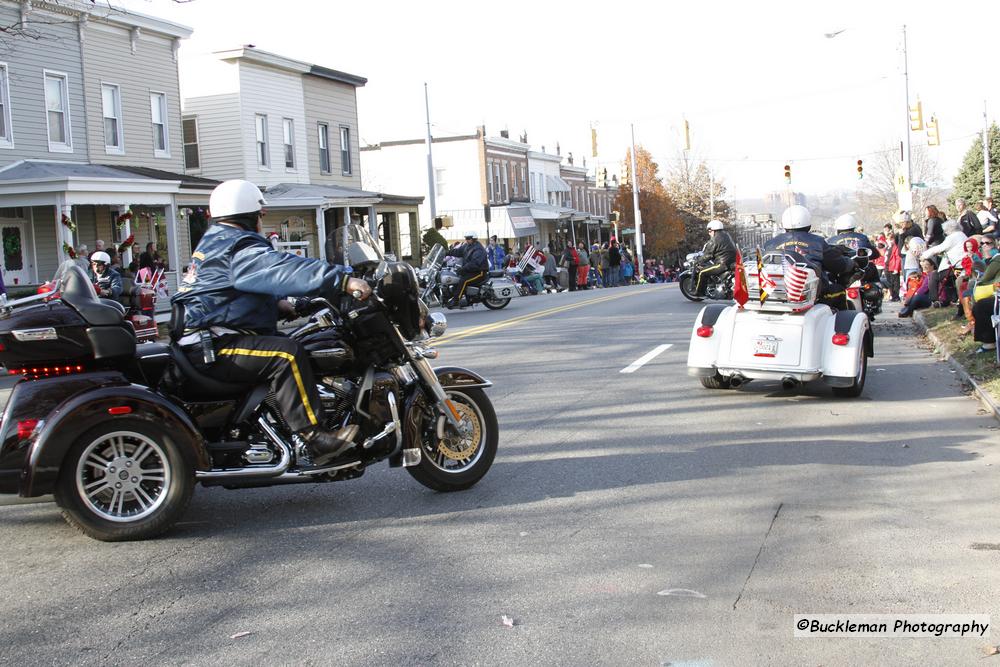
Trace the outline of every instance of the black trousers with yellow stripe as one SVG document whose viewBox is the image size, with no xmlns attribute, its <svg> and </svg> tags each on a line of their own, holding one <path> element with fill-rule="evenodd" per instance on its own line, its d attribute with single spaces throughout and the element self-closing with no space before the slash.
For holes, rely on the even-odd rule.
<svg viewBox="0 0 1000 667">
<path fill-rule="evenodd" d="M 207 366 L 199 365 L 199 369 L 207 375 L 221 381 L 236 383 L 269 382 L 286 422 L 292 430 L 297 432 L 316 426 L 322 417 L 322 407 L 307 353 L 298 342 L 286 337 L 276 336 L 234 335 L 218 338 L 215 342 L 215 362 Z"/>
<path fill-rule="evenodd" d="M 703 295 L 708 283 L 708 277 L 724 273 L 728 269 L 721 263 L 717 263 L 700 269 L 697 278 L 695 288 L 695 293 L 698 295 Z"/>
</svg>

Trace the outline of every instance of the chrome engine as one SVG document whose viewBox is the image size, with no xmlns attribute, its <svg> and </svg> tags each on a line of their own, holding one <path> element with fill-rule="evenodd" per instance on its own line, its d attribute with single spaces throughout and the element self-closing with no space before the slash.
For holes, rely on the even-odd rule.
<svg viewBox="0 0 1000 667">
<path fill-rule="evenodd" d="M 341 426 L 345 415 L 355 402 L 358 389 L 354 383 L 344 377 L 324 377 L 322 383 L 317 386 L 324 409 L 324 428 L 335 430 Z"/>
</svg>

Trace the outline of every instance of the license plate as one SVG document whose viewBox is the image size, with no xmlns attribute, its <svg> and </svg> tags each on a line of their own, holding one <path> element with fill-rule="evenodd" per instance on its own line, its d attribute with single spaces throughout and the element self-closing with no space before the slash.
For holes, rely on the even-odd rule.
<svg viewBox="0 0 1000 667">
<path fill-rule="evenodd" d="M 763 357 L 775 357 L 778 350 L 778 339 L 773 337 L 757 337 L 754 342 L 754 356 Z"/>
</svg>

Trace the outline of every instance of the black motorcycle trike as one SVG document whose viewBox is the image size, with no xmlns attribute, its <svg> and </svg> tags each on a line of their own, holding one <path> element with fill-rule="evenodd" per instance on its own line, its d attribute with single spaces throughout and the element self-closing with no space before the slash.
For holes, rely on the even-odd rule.
<svg viewBox="0 0 1000 667">
<path fill-rule="evenodd" d="M 386 459 L 390 466 L 403 467 L 423 485 L 442 492 L 469 488 L 486 474 L 497 452 L 498 427 L 494 409 L 484 390 L 492 384 L 466 368 L 430 366 L 438 353 L 428 345 L 447 328 L 444 316 L 427 310 L 419 298 L 415 271 L 405 263 L 387 261 L 364 228 L 352 224 L 335 230 L 327 244 L 333 261 L 349 267 L 373 285 L 373 296 L 363 302 L 343 295 L 297 300 L 297 309 L 308 321 L 289 334 L 307 348 L 324 409 L 324 427 L 352 432 L 356 446 L 337 459 L 318 466 L 311 461 L 305 443 L 287 427 L 267 385 L 240 385 L 221 382 L 199 372 L 176 342 L 139 344 L 118 303 L 98 298 L 85 274 L 75 264 L 64 267 L 59 299 L 21 305 L 13 302 L 0 313 L 0 359 L 10 374 L 23 376 L 14 387 L 0 421 L 0 492 L 32 497 L 53 493 L 66 521 L 94 539 L 114 541 L 150 538 L 170 528 L 182 515 L 197 483 L 237 488 L 343 480 L 361 476 L 367 466 Z M 184 315 L 176 307 L 171 323 L 171 341 L 179 339 Z"/>
</svg>

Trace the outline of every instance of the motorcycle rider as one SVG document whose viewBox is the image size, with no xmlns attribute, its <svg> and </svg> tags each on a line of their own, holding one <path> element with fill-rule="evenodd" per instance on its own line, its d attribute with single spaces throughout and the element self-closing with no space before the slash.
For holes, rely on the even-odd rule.
<svg viewBox="0 0 1000 667">
<path fill-rule="evenodd" d="M 351 277 L 341 267 L 275 250 L 259 232 L 265 201 L 259 188 L 246 180 L 229 180 L 214 188 L 210 198 L 211 223 L 192 255 L 192 263 L 171 303 L 184 305 L 184 333 L 177 342 L 200 371 L 213 378 L 230 383 L 249 383 L 267 377 L 288 426 L 303 437 L 317 466 L 347 451 L 354 443 L 351 425 L 332 433 L 322 428 L 322 406 L 307 354 L 296 340 L 276 334 L 279 315 L 288 314 L 289 304 L 278 300 L 286 295 L 307 296 L 344 292 L 364 301 L 372 292 L 366 281 Z"/>
<path fill-rule="evenodd" d="M 865 268 L 863 280 L 870 283 L 878 282 L 878 271 L 873 263 L 880 255 L 877 249 L 873 247 L 868 237 L 864 234 L 856 231 L 858 224 L 856 217 L 849 213 L 840 216 L 835 220 L 834 227 L 838 233 L 826 241 L 831 245 L 839 245 L 856 251 L 863 248 L 868 249 L 871 254 Z"/>
<path fill-rule="evenodd" d="M 831 282 L 826 274 L 832 276 L 835 280 L 852 269 L 854 263 L 845 253 L 843 247 L 830 245 L 822 237 L 810 232 L 811 222 L 811 213 L 802 205 L 792 205 L 783 212 L 781 220 L 785 232 L 769 240 L 764 246 L 764 252 L 776 250 L 789 251 L 798 253 L 810 264 L 820 278 L 822 291 L 819 297 L 821 301 L 841 310 L 846 309 L 846 292 L 842 285 Z"/>
<path fill-rule="evenodd" d="M 474 231 L 469 230 L 464 234 L 465 241 L 462 245 L 447 252 L 446 256 L 457 257 L 463 261 L 458 273 L 459 273 L 460 286 L 448 305 L 449 309 L 458 307 L 466 288 L 480 284 L 485 281 L 487 275 L 488 263 L 486 250 L 479 242 Z"/>
<path fill-rule="evenodd" d="M 103 251 L 96 251 L 90 257 L 91 277 L 96 286 L 98 296 L 113 299 L 117 299 L 122 295 L 123 287 L 121 275 L 111 265 L 111 260 L 109 254 Z"/>
<path fill-rule="evenodd" d="M 737 250 L 736 246 L 730 235 L 725 231 L 723 223 L 716 219 L 712 219 L 707 226 L 709 239 L 704 248 L 702 257 L 700 261 L 701 267 L 698 273 L 695 286 L 695 296 L 704 296 L 710 276 L 723 274 L 732 270 L 736 260 Z"/>
</svg>

